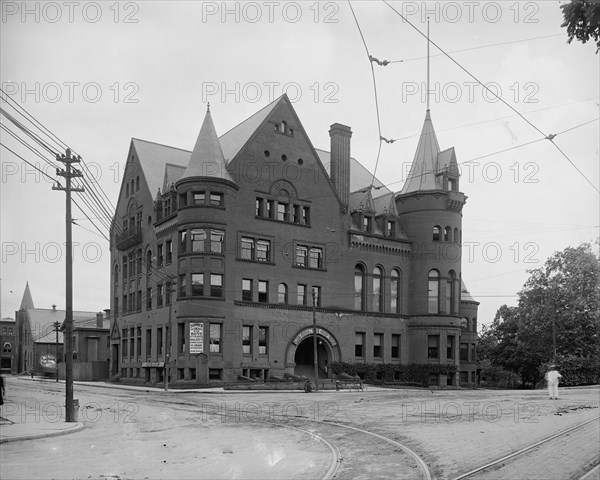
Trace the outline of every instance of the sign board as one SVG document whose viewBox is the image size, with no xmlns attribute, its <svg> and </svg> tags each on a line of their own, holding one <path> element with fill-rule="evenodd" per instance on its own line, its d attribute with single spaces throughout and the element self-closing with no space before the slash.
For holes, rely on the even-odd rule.
<svg viewBox="0 0 600 480">
<path fill-rule="evenodd" d="M 204 353 L 204 323 L 200 322 L 189 322 L 189 342 L 190 354 L 200 354 Z"/>
<path fill-rule="evenodd" d="M 142 367 L 164 367 L 165 362 L 142 362 Z"/>
<path fill-rule="evenodd" d="M 56 359 L 54 355 L 46 353 L 46 354 L 41 355 L 40 358 L 39 362 L 42 367 L 49 368 L 55 368 L 56 366 Z"/>
</svg>

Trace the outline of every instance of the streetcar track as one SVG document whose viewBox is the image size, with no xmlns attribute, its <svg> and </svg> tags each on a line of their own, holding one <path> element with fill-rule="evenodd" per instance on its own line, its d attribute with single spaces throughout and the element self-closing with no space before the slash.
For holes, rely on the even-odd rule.
<svg viewBox="0 0 600 480">
<path fill-rule="evenodd" d="M 600 417 L 596 417 L 562 431 L 510 454 L 502 457 L 454 478 L 453 480 L 460 480 L 471 477 L 471 476 L 500 464 L 505 461 L 513 459 L 522 455 L 538 447 L 563 436 L 588 424 L 595 421 L 600 420 Z M 593 468 L 589 473 L 593 472 Z"/>
</svg>

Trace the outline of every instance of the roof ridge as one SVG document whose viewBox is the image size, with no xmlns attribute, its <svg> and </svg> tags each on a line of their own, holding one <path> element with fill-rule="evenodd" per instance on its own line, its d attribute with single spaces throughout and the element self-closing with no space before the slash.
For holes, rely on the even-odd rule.
<svg viewBox="0 0 600 480">
<path fill-rule="evenodd" d="M 135 137 L 131 137 L 131 141 L 136 140 L 142 142 L 165 147 L 174 149 L 179 150 L 183 152 L 190 153 L 191 155 L 192 151 L 191 150 L 185 149 L 179 147 L 175 147 L 171 145 L 168 145 L 161 143 L 151 141 L 142 139 Z"/>
</svg>

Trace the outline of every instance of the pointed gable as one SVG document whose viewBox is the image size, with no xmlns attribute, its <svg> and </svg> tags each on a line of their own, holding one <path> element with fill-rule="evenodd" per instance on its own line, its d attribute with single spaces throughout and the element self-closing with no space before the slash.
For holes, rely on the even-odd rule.
<svg viewBox="0 0 600 480">
<path fill-rule="evenodd" d="M 443 151 L 438 154 L 438 158 L 437 162 L 438 166 L 440 172 L 447 172 L 448 176 L 454 178 L 458 178 L 459 174 L 454 147 L 450 147 L 450 148 Z"/>
<path fill-rule="evenodd" d="M 419 191 L 440 189 L 441 186 L 436 175 L 438 171 L 438 155 L 440 151 L 439 146 L 431 120 L 430 111 L 427 109 L 425 120 L 420 137 L 409 175 L 400 193 L 404 194 Z"/>
<path fill-rule="evenodd" d="M 234 182 L 226 168 L 226 163 L 219 139 L 217 135 L 211 115 L 210 108 L 207 108 L 206 115 L 186 169 L 181 178 L 182 179 L 193 177 L 203 177 L 218 178 Z"/>
<path fill-rule="evenodd" d="M 29 286 L 27 282 L 20 306 L 20 310 L 24 310 L 31 309 L 35 308 Z"/>
<path fill-rule="evenodd" d="M 363 213 L 374 214 L 376 213 L 375 205 L 373 199 L 371 192 L 371 188 L 366 188 L 350 194 L 349 205 L 349 211 L 352 212 L 359 211 Z"/>
<path fill-rule="evenodd" d="M 394 194 L 390 192 L 390 193 L 382 195 L 378 197 L 373 199 L 376 215 L 382 215 L 397 216 L 397 211 L 395 201 Z"/>
</svg>

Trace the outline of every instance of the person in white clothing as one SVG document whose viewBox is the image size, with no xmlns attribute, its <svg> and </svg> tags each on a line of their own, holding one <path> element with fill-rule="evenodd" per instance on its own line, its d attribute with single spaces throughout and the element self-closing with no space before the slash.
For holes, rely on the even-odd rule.
<svg viewBox="0 0 600 480">
<path fill-rule="evenodd" d="M 549 365 L 549 371 L 545 374 L 545 378 L 547 382 L 548 390 L 549 395 L 550 399 L 558 399 L 558 390 L 559 380 L 562 376 L 556 369 L 556 365 Z"/>
</svg>

